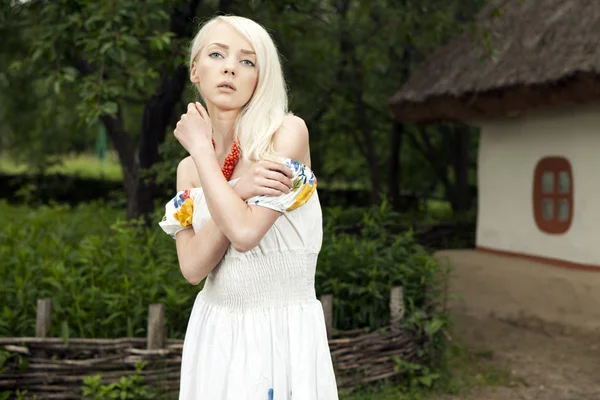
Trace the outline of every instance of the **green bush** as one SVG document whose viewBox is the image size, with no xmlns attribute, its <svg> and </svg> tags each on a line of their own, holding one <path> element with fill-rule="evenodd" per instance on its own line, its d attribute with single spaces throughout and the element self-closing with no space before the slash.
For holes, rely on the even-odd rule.
<svg viewBox="0 0 600 400">
<path fill-rule="evenodd" d="M 430 321 L 434 315 L 430 315 L 443 297 L 442 284 L 447 272 L 438 261 L 416 242 L 410 230 L 400 234 L 391 233 L 390 227 L 398 224 L 397 218 L 388 206 L 385 202 L 378 208 L 363 209 L 361 219 L 356 224 L 356 210 L 344 211 L 337 209 L 327 209 L 324 214 L 324 242 L 319 258 L 317 273 L 317 293 L 331 293 L 334 297 L 334 326 L 338 329 L 352 329 L 365 327 L 380 328 L 389 322 L 389 304 L 391 287 L 402 286 L 404 290 L 405 306 L 407 319 L 415 323 L 424 320 Z M 348 229 L 356 233 L 345 233 Z"/>
<path fill-rule="evenodd" d="M 123 213 L 112 209 L 101 203 L 76 206 L 44 206 L 36 208 L 9 205 L 0 201 L 0 213 L 7 216 L 0 230 L 0 336 L 30 336 L 34 334 L 37 298 L 51 298 L 53 306 L 53 325 L 50 334 L 56 338 L 145 336 L 148 304 L 165 303 L 169 338 L 183 337 L 195 295 L 200 287 L 192 287 L 184 280 L 179 271 L 174 242 L 156 226 L 149 229 L 123 221 Z M 389 295 L 391 287 L 400 285 L 404 287 L 408 320 L 418 324 L 425 320 L 433 333 L 428 312 L 438 296 L 440 265 L 413 238 L 410 232 L 399 235 L 390 233 L 388 226 L 393 217 L 385 204 L 380 208 L 344 211 L 326 208 L 324 215 L 324 241 L 317 271 L 317 294 L 334 294 L 335 329 L 349 329 L 363 327 L 379 328 L 389 321 Z M 355 221 L 361 217 L 353 235 L 340 231 L 344 221 Z"/>
<path fill-rule="evenodd" d="M 101 204 L 84 205 L 73 208 L 66 206 L 45 206 L 35 209 L 23 206 L 15 207 L 0 202 L 0 213 L 7 216 L 0 231 L 0 336 L 33 336 L 35 327 L 36 300 L 42 298 L 52 298 L 53 323 L 50 335 L 60 337 L 112 337 L 145 335 L 148 304 L 163 303 L 166 308 L 166 318 L 170 337 L 183 337 L 193 297 L 197 291 L 180 276 L 173 240 L 158 229 L 146 229 L 122 221 L 122 213 L 108 209 Z"/>
</svg>

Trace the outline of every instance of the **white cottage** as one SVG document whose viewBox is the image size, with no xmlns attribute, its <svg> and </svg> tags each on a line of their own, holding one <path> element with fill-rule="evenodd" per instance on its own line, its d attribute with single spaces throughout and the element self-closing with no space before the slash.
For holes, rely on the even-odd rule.
<svg viewBox="0 0 600 400">
<path fill-rule="evenodd" d="M 481 13 L 480 23 L 491 33 L 493 57 L 481 60 L 485 49 L 467 33 L 453 40 L 433 53 L 414 73 L 409 81 L 391 100 L 392 109 L 397 119 L 410 122 L 462 121 L 479 127 L 481 132 L 478 159 L 478 209 L 476 243 L 477 250 L 533 259 L 550 264 L 600 271 L 600 47 L 598 43 L 600 20 L 600 0 L 510 0 L 502 2 L 501 16 L 490 20 L 490 8 Z"/>
</svg>

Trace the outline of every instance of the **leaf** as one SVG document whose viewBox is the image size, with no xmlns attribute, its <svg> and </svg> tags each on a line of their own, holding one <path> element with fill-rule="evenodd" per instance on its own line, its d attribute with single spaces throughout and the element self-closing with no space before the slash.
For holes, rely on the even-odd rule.
<svg viewBox="0 0 600 400">
<path fill-rule="evenodd" d="M 102 45 L 102 47 L 100 49 L 100 54 L 104 54 L 110 49 L 113 47 L 113 43 L 109 41 Z"/>
<path fill-rule="evenodd" d="M 425 325 L 425 332 L 427 336 L 432 337 L 445 325 L 444 321 L 438 318 L 437 318 L 432 320 L 432 321 Z"/>
<path fill-rule="evenodd" d="M 102 109 L 105 114 L 111 115 L 115 115 L 118 111 L 118 104 L 114 102 L 108 102 L 103 104 Z"/>
</svg>

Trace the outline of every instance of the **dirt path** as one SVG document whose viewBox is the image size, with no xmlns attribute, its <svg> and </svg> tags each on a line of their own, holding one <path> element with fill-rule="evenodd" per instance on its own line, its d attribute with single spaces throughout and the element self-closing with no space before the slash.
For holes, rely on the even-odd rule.
<svg viewBox="0 0 600 400">
<path fill-rule="evenodd" d="M 484 363 L 490 363 L 505 371 L 506 376 L 503 383 L 497 387 L 483 386 L 477 387 L 468 395 L 444 397 L 444 399 L 481 400 L 600 400 L 600 336 L 571 332 L 567 335 L 562 327 L 545 325 L 528 320 L 507 322 L 491 318 L 476 318 L 461 314 L 455 316 L 454 338 L 472 349 L 489 352 L 489 359 Z"/>
</svg>

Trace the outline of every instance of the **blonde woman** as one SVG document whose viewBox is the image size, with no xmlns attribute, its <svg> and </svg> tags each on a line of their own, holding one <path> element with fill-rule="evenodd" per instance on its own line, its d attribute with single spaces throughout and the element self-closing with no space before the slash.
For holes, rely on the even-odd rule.
<svg viewBox="0 0 600 400">
<path fill-rule="evenodd" d="M 322 241 L 322 215 L 316 187 L 317 181 L 311 167 L 308 132 L 304 121 L 288 112 L 286 88 L 276 47 L 266 30 L 250 19 L 232 16 L 219 16 L 204 24 L 192 42 L 190 58 L 191 81 L 197 88 L 206 105 L 191 103 L 173 133 L 190 155 L 179 163 L 177 174 L 177 194 L 168 204 L 160 226 L 175 239 L 181 272 L 190 283 L 197 284 L 207 278 L 195 301 L 186 332 L 181 369 L 180 400 L 336 400 L 338 396 L 321 304 L 315 296 L 314 281 L 316 264 Z"/>
</svg>

